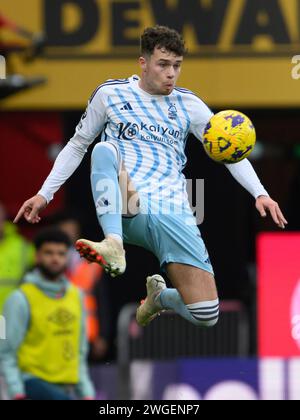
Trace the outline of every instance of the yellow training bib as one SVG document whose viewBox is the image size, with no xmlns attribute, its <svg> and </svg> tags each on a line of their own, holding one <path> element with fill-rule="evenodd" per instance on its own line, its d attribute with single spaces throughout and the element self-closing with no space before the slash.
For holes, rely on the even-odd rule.
<svg viewBox="0 0 300 420">
<path fill-rule="evenodd" d="M 29 328 L 25 339 L 18 352 L 18 360 L 19 368 L 24 372 L 51 383 L 62 384 L 77 384 L 79 381 L 80 347 L 80 339 L 82 310 L 79 290 L 71 285 L 64 297 L 57 299 L 53 299 L 44 294 L 38 287 L 33 284 L 24 284 L 20 288 L 25 295 L 28 301 L 30 309 L 30 315 Z"/>
</svg>

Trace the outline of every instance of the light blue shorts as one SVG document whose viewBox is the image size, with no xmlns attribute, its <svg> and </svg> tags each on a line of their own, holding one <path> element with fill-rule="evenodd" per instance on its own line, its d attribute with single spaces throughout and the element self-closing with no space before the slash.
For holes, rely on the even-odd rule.
<svg viewBox="0 0 300 420">
<path fill-rule="evenodd" d="M 214 274 L 213 270 L 207 250 L 198 228 L 194 222 L 191 226 L 186 224 L 186 216 L 177 214 L 163 215 L 143 214 L 141 213 L 134 217 L 130 218 L 123 217 L 123 234 L 125 243 L 142 247 L 153 253 L 158 259 L 163 270 L 168 263 L 179 263 L 197 267 L 210 273 Z"/>
</svg>

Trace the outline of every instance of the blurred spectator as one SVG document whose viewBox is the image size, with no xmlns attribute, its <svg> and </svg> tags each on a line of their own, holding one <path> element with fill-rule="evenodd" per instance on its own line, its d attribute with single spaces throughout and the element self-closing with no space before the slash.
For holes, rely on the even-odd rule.
<svg viewBox="0 0 300 420">
<path fill-rule="evenodd" d="M 92 399 L 94 395 L 94 390 L 88 374 L 86 359 L 87 353 L 86 326 L 82 299 L 80 291 L 69 283 L 67 279 L 63 274 L 66 268 L 70 242 L 68 236 L 56 229 L 46 229 L 38 235 L 35 242 L 37 251 L 37 266 L 33 271 L 25 276 L 24 283 L 7 300 L 4 307 L 4 316 L 6 320 L 6 340 L 0 340 L 0 363 L 11 399 L 52 400 L 71 400 L 73 392 L 82 399 Z"/>
<path fill-rule="evenodd" d="M 89 264 L 86 260 L 81 259 L 77 251 L 72 247 L 69 254 L 69 261 L 67 269 L 67 273 L 68 277 L 72 283 L 81 289 L 84 294 L 84 299 L 87 316 L 87 325 L 88 337 L 90 345 L 90 359 L 93 361 L 100 361 L 106 356 L 108 349 L 108 334 L 103 332 L 108 329 L 100 327 L 100 323 L 102 315 L 107 325 L 107 317 L 104 313 L 101 301 L 105 299 L 101 294 L 101 290 L 98 285 L 105 275 L 103 270 L 98 264 Z M 69 236 L 72 245 L 81 237 L 81 229 L 80 224 L 76 217 L 66 214 L 59 217 L 58 227 Z"/>
<path fill-rule="evenodd" d="M 0 202 L 0 315 L 2 312 L 4 302 L 8 296 L 18 285 L 26 270 L 33 265 L 34 259 L 34 247 L 25 240 L 17 231 L 17 227 L 7 220 L 4 206 Z"/>
</svg>

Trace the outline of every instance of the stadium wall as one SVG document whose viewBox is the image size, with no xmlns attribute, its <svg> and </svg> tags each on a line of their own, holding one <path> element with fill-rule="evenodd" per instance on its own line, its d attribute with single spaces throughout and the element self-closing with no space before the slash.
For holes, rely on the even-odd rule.
<svg viewBox="0 0 300 420">
<path fill-rule="evenodd" d="M 300 358 L 285 359 L 281 358 L 263 358 L 259 359 L 185 359 L 168 362 L 157 362 L 153 361 L 133 362 L 131 368 L 131 397 L 135 400 L 250 400 L 300 400 Z M 98 399 L 118 399 L 117 389 L 118 377 L 116 366 L 111 366 L 92 368 L 92 375 L 96 384 Z"/>
<path fill-rule="evenodd" d="M 215 107 L 233 106 L 238 107 L 296 107 L 300 105 L 300 2 L 296 0 L 270 0 L 263 2 L 259 0 L 217 0 L 213 1 L 187 0 L 29 0 L 18 2 L 18 8 L 13 1 L 1 4 L 1 12 L 22 25 L 46 36 L 47 46 L 39 59 L 29 64 L 24 62 L 17 55 L 11 59 L 10 65 L 18 73 L 27 76 L 42 75 L 48 78 L 48 84 L 7 100 L 4 107 L 12 109 L 37 108 L 41 109 L 66 108 L 72 109 L 84 107 L 88 98 L 97 85 L 109 78 L 123 78 L 138 72 L 137 58 L 139 54 L 139 37 L 144 27 L 158 23 L 173 27 L 184 33 L 190 53 L 185 65 L 180 84 L 193 90 Z M 5 40 L 11 36 L 2 31 L 0 36 Z"/>
</svg>

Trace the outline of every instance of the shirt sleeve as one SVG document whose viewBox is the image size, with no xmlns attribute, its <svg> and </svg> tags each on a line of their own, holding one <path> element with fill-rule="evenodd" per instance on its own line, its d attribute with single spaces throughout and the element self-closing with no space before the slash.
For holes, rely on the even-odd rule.
<svg viewBox="0 0 300 420">
<path fill-rule="evenodd" d="M 107 119 L 106 110 L 106 101 L 104 91 L 99 87 L 93 94 L 89 100 L 87 108 L 80 121 L 76 128 L 76 134 L 82 138 L 86 139 L 89 144 L 93 142 L 95 138 L 99 135 L 102 130 Z"/>
<path fill-rule="evenodd" d="M 191 117 L 190 133 L 191 133 L 199 140 L 203 143 L 203 134 L 206 127 L 211 118 L 214 114 L 204 102 L 199 98 L 195 95 L 190 95 L 190 102 L 189 106 L 190 108 L 189 112 Z"/>
<path fill-rule="evenodd" d="M 89 101 L 88 106 L 79 123 L 76 128 L 75 133 L 73 137 L 59 154 L 54 164 L 53 168 L 38 194 L 43 196 L 48 203 L 52 200 L 54 195 L 59 189 L 71 176 L 79 166 L 88 148 L 99 134 L 100 134 L 107 120 L 106 113 L 106 109 L 104 95 L 101 89 L 97 89 Z"/>
<path fill-rule="evenodd" d="M 244 159 L 244 160 L 235 164 L 227 164 L 225 165 L 237 182 L 241 185 L 256 199 L 260 196 L 264 195 L 265 196 L 269 196 L 268 192 L 265 189 L 248 159 Z"/>
<path fill-rule="evenodd" d="M 11 398 L 14 398 L 18 395 L 25 395 L 25 389 L 21 373 L 18 366 L 17 353 L 20 346 L 24 340 L 26 335 L 30 316 L 30 310 L 26 299 L 22 292 L 18 290 L 9 297 L 4 306 L 3 316 L 6 321 L 6 340 L 0 340 L 0 356 L 1 370 L 8 388 L 8 393 Z"/>
</svg>

